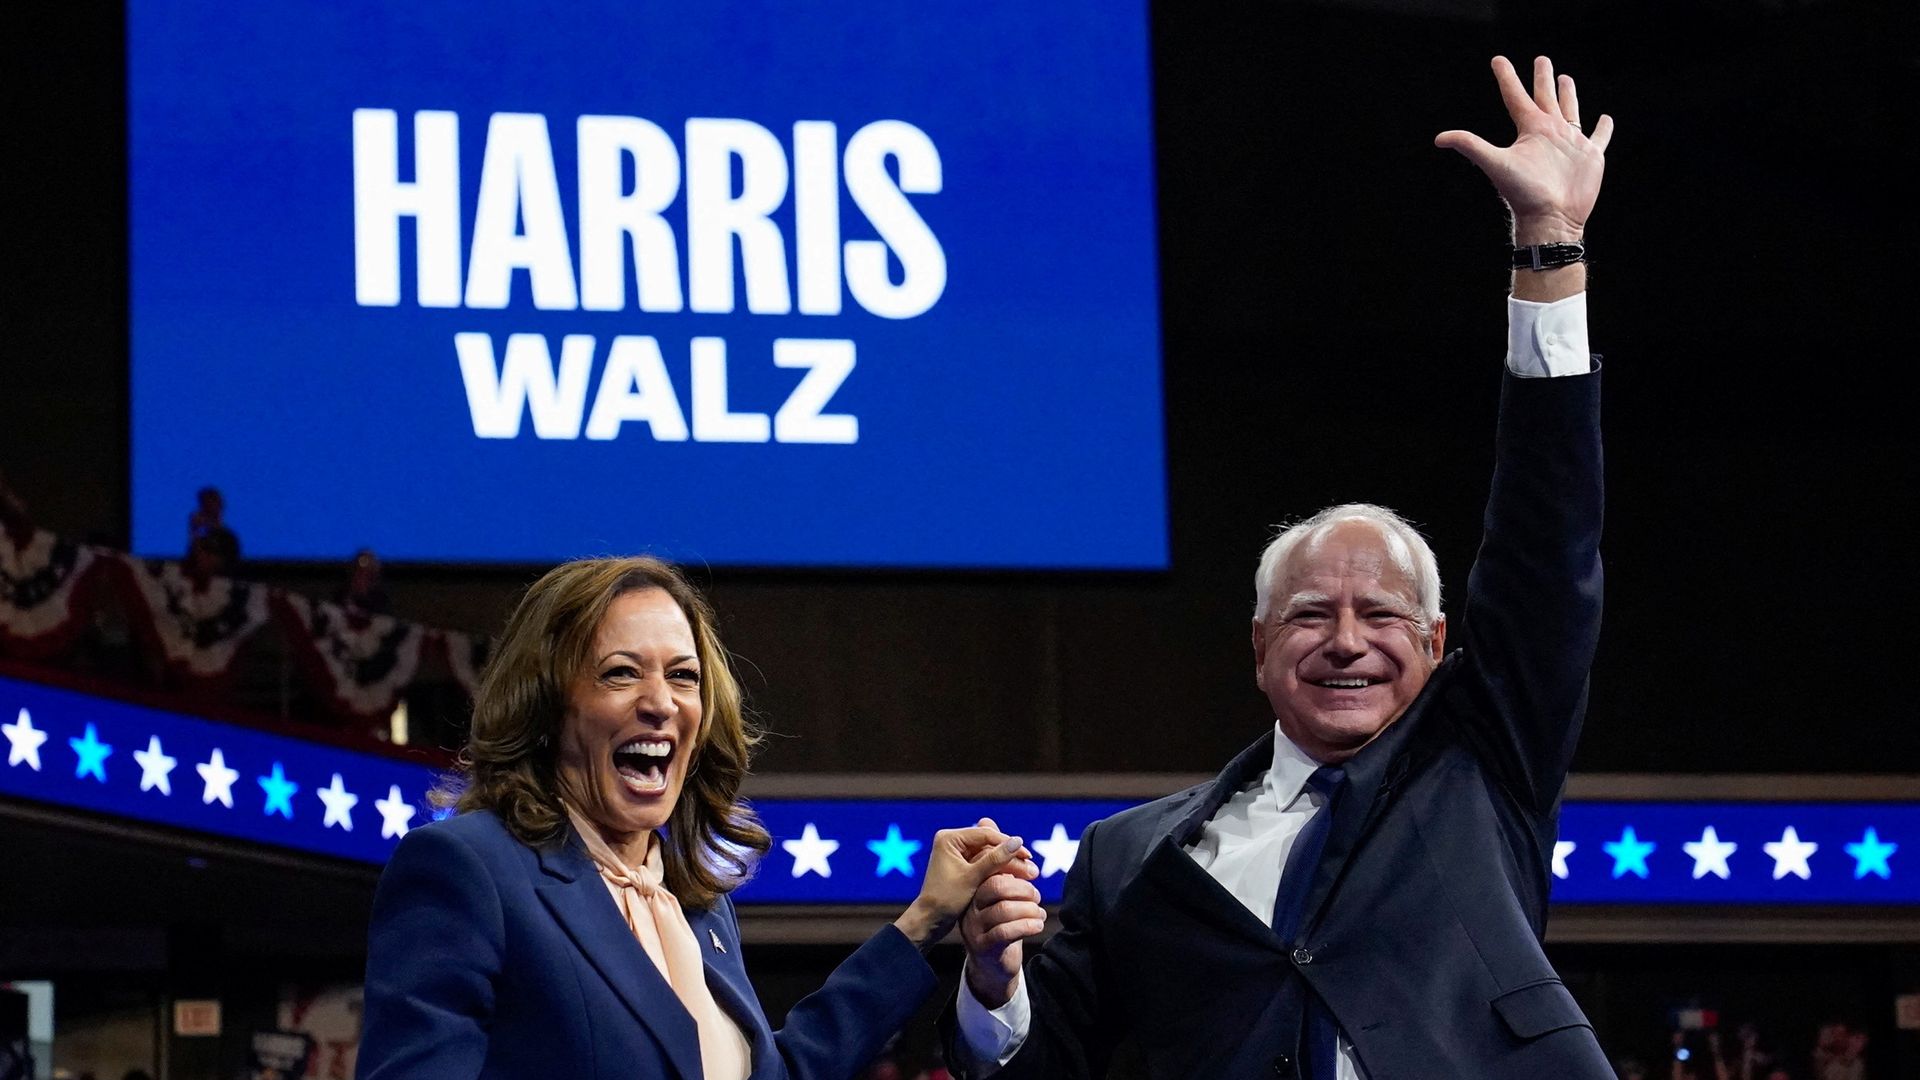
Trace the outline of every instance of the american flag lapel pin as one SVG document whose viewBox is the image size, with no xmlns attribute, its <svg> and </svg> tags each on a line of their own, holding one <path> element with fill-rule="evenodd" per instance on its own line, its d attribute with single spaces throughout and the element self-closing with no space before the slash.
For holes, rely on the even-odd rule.
<svg viewBox="0 0 1920 1080">
<path fill-rule="evenodd" d="M 718 935 L 716 930 L 709 928 L 709 935 L 714 948 L 719 952 L 725 954 L 727 950 Z"/>
</svg>

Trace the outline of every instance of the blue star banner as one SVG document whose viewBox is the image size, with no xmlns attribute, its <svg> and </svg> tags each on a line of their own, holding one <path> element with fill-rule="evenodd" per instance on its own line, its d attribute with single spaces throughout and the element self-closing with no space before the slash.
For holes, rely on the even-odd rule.
<svg viewBox="0 0 1920 1080">
<path fill-rule="evenodd" d="M 1553 864 L 1553 899 L 1559 903 L 1628 904 L 1909 904 L 1920 902 L 1920 863 L 1911 866 L 1920 851 L 1902 851 L 1903 842 L 1920 836 L 1920 805 L 1908 802 L 1588 802 L 1565 804 Z"/>
<path fill-rule="evenodd" d="M 0 795 L 346 859 L 383 863 L 401 836 L 432 818 L 425 794 L 439 781 L 439 770 L 396 757 L 347 749 L 0 676 Z"/>
<path fill-rule="evenodd" d="M 401 836 L 435 817 L 424 798 L 441 774 L 427 765 L 0 677 L 0 795 L 366 863 L 382 864 Z M 1919 802 L 1598 801 L 1567 802 L 1550 868 L 1555 903 L 1617 906 L 1682 904 L 1759 906 L 1920 904 Z M 1133 805 L 1131 800 L 967 798 L 767 798 L 754 803 L 775 842 L 752 880 L 736 893 L 741 904 L 904 904 L 916 896 L 936 831 L 970 826 L 983 816 L 1025 839 L 1040 872 L 1042 898 L 1057 903 L 1086 825 Z"/>
</svg>

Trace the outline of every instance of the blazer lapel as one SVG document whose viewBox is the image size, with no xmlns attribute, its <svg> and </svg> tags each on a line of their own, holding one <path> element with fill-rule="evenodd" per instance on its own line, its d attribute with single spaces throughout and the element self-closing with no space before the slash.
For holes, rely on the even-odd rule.
<svg viewBox="0 0 1920 1080">
<path fill-rule="evenodd" d="M 565 846 L 538 848 L 540 864 L 548 879 L 536 883 L 536 892 L 559 923 L 641 1024 L 652 1032 L 683 1080 L 701 1080 L 698 1026 L 620 916 L 597 870 L 569 831 Z"/>
<path fill-rule="evenodd" d="M 1241 753 L 1209 784 L 1190 800 L 1166 834 L 1152 845 L 1142 866 L 1138 883 L 1152 886 L 1162 897 L 1160 902 L 1187 909 L 1190 915 L 1259 947 L 1278 948 L 1278 943 L 1265 924 L 1183 850 L 1232 795 L 1258 778 L 1272 763 L 1274 731 L 1270 727 L 1264 736 Z"/>
<path fill-rule="evenodd" d="M 1272 764 L 1276 731 L 1270 726 L 1263 736 L 1235 757 L 1218 776 L 1193 799 L 1171 830 L 1169 837 L 1176 846 L 1183 847 L 1191 843 L 1200 830 L 1236 792 L 1261 776 Z"/>
</svg>

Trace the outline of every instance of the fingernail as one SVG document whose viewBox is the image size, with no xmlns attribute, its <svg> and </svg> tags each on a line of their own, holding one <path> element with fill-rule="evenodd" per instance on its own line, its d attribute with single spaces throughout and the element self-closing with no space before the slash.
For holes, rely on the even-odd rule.
<svg viewBox="0 0 1920 1080">
<path fill-rule="evenodd" d="M 1011 852 L 1019 850 L 1025 843 L 1022 838 L 1016 836 L 1010 838 L 1002 844 L 1002 847 Z"/>
</svg>

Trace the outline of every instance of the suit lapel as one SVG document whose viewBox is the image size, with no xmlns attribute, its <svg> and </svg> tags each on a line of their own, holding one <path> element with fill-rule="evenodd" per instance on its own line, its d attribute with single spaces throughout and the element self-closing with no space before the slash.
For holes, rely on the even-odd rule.
<svg viewBox="0 0 1920 1080">
<path fill-rule="evenodd" d="M 1149 907 L 1155 913 L 1153 921 L 1163 927 L 1168 925 L 1166 909 L 1173 908 L 1206 925 L 1231 934 L 1251 946 L 1278 949 L 1280 944 L 1267 926 L 1217 880 L 1195 862 L 1171 836 L 1165 836 L 1151 850 L 1131 891 L 1121 899 L 1123 903 L 1140 898 L 1139 888 L 1144 885 L 1151 889 Z"/>
<path fill-rule="evenodd" d="M 536 884 L 536 892 L 558 922 L 637 1019 L 654 1034 L 683 1080 L 700 1080 L 703 1074 L 698 1052 L 699 1040 L 695 1021 L 623 921 L 596 869 L 569 831 L 565 846 L 538 848 L 541 867 L 548 877 Z"/>
<path fill-rule="evenodd" d="M 1182 807 L 1172 827 L 1151 847 L 1140 871 L 1140 881 L 1150 885 L 1163 896 L 1161 901 L 1188 910 L 1190 915 L 1259 947 L 1278 948 L 1278 943 L 1264 923 L 1185 852 L 1201 829 L 1238 790 L 1257 779 L 1272 763 L 1274 731 L 1270 728 L 1264 736 L 1242 752 L 1215 778 Z"/>
<path fill-rule="evenodd" d="M 1262 737 L 1235 757 L 1219 775 L 1199 792 L 1170 831 L 1169 837 L 1176 846 L 1183 847 L 1191 844 L 1200 830 L 1236 792 L 1261 776 L 1272 764 L 1276 731 L 1271 726 Z"/>
</svg>

